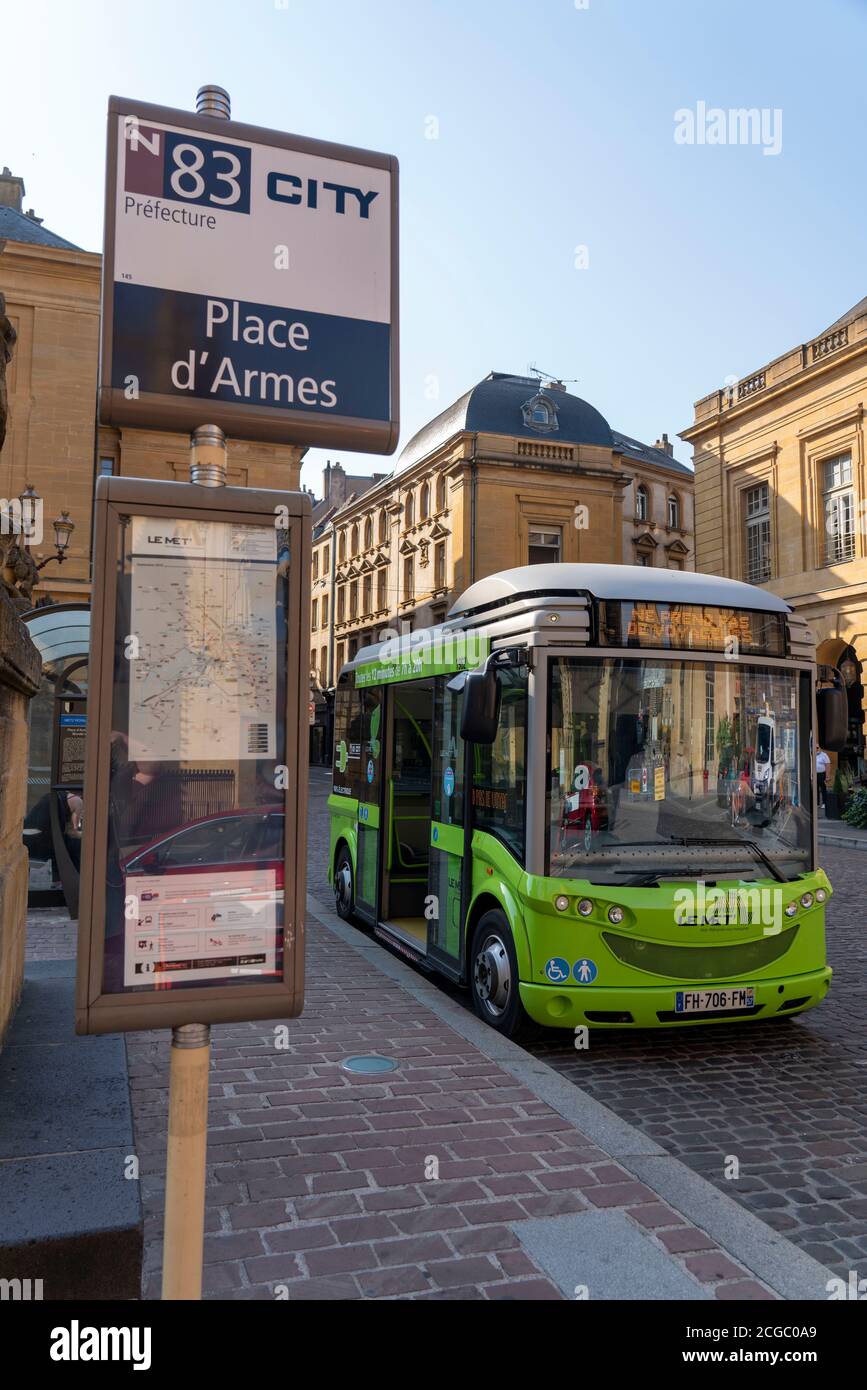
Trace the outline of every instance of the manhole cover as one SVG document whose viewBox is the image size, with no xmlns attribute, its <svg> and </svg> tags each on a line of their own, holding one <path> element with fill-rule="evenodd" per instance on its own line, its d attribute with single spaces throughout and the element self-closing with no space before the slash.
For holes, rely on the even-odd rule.
<svg viewBox="0 0 867 1390">
<path fill-rule="evenodd" d="M 360 1055 L 347 1058 L 340 1064 L 342 1069 L 352 1073 L 373 1074 L 393 1071 L 398 1069 L 398 1062 L 392 1058 L 376 1055 Z"/>
</svg>

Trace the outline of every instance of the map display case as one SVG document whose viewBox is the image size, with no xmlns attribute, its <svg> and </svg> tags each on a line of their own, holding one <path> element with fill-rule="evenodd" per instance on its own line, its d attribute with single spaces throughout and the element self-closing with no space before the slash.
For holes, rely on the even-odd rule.
<svg viewBox="0 0 867 1390">
<path fill-rule="evenodd" d="M 296 788 L 306 782 L 309 588 L 310 502 L 304 494 L 106 477 L 97 483 L 90 719 L 85 784 L 76 1031 L 92 1032 L 295 1016 L 303 1003 L 304 807 Z"/>
</svg>

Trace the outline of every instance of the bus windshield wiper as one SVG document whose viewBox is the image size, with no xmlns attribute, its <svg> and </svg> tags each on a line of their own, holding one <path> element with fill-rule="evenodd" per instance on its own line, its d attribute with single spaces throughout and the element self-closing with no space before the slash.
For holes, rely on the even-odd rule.
<svg viewBox="0 0 867 1390">
<path fill-rule="evenodd" d="M 754 840 L 737 838 L 733 839 L 678 836 L 672 836 L 671 841 L 686 846 L 714 846 L 735 847 L 742 846 L 750 850 L 770 872 L 778 882 L 790 882 L 779 868 Z"/>
</svg>

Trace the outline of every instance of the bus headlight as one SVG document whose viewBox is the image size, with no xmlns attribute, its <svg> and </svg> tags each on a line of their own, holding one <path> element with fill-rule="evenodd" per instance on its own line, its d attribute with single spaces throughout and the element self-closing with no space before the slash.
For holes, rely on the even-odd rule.
<svg viewBox="0 0 867 1390">
<path fill-rule="evenodd" d="M 821 888 L 817 888 L 815 895 L 816 901 L 819 903 L 824 903 L 827 897 L 826 889 Z"/>
<path fill-rule="evenodd" d="M 618 924 L 622 922 L 624 917 L 624 912 L 622 908 L 616 905 L 610 907 L 608 911 L 608 920 L 614 924 Z"/>
<path fill-rule="evenodd" d="M 802 907 L 806 909 L 810 908 L 813 904 L 814 899 L 812 892 L 805 892 L 800 899 Z"/>
<path fill-rule="evenodd" d="M 567 911 L 570 905 L 570 899 L 565 895 L 559 895 L 554 899 L 554 904 L 557 910 L 561 912 Z"/>
<path fill-rule="evenodd" d="M 793 917 L 797 911 L 797 904 L 793 899 L 785 908 L 785 914 L 789 917 Z"/>
<path fill-rule="evenodd" d="M 591 900 L 584 898 L 579 901 L 578 906 L 578 913 L 585 917 L 592 915 L 594 905 Z"/>
</svg>

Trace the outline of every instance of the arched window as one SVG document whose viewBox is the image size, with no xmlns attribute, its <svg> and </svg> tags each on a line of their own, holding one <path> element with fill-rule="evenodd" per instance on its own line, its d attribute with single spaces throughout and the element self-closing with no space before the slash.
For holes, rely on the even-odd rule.
<svg viewBox="0 0 867 1390">
<path fill-rule="evenodd" d="M 410 490 L 406 495 L 404 514 L 404 521 L 405 529 L 410 529 L 414 524 L 415 516 L 414 495 Z"/>
<path fill-rule="evenodd" d="M 680 528 L 680 507 L 679 500 L 676 494 L 671 494 L 668 498 L 667 506 L 668 514 L 668 526 L 672 528 Z"/>
<path fill-rule="evenodd" d="M 358 552 L 358 529 L 357 525 L 353 525 L 351 532 L 351 555 L 356 556 Z"/>
<path fill-rule="evenodd" d="M 339 546 L 339 560 L 341 563 L 345 561 L 346 557 L 346 535 L 345 531 L 340 533 Z"/>
<path fill-rule="evenodd" d="M 420 501 L 420 518 L 423 520 L 427 519 L 430 513 L 430 487 L 427 481 L 422 485 Z"/>
<path fill-rule="evenodd" d="M 444 474 L 439 474 L 436 485 L 436 506 L 438 512 L 446 510 L 446 480 Z"/>
<path fill-rule="evenodd" d="M 365 522 L 364 531 L 364 545 L 365 549 L 371 548 L 373 544 L 373 524 L 372 517 L 368 516 Z"/>
<path fill-rule="evenodd" d="M 642 484 L 638 486 L 636 494 L 636 516 L 639 521 L 647 521 L 649 514 L 649 500 L 648 491 L 645 485 Z"/>
<path fill-rule="evenodd" d="M 379 543 L 383 544 L 387 543 L 388 537 L 388 516 L 384 507 L 379 513 L 378 532 Z"/>
</svg>

